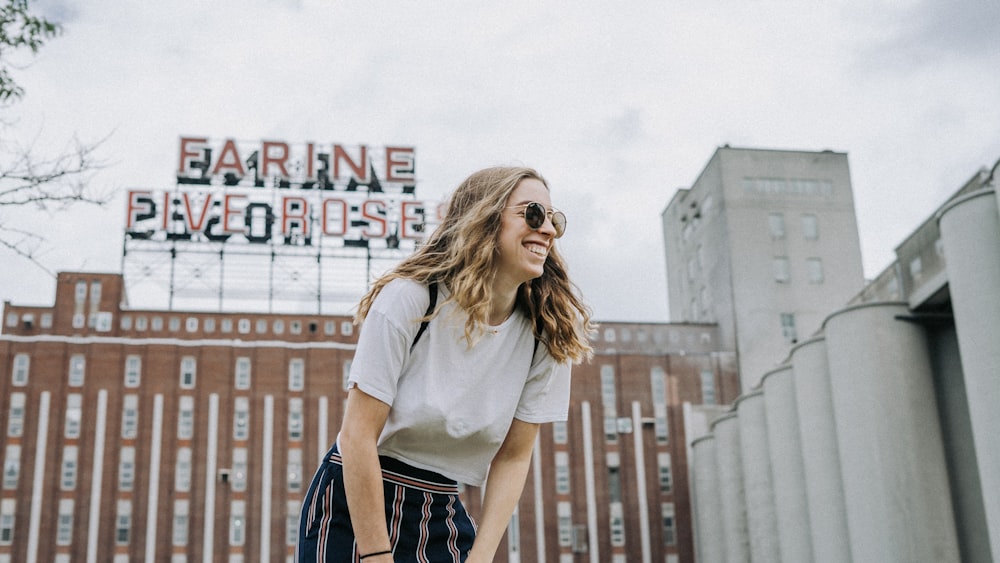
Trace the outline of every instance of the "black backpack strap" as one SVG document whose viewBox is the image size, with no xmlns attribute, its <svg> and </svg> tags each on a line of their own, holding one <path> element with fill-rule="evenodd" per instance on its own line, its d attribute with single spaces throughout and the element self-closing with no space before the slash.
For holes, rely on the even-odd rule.
<svg viewBox="0 0 1000 563">
<path fill-rule="evenodd" d="M 435 282 L 431 282 L 428 286 L 429 296 L 429 305 L 424 316 L 430 316 L 434 311 L 436 306 L 438 291 L 437 286 Z M 411 353 L 419 340 L 428 327 L 430 321 L 428 320 L 423 321 L 411 345 L 410 351 Z"/>
</svg>

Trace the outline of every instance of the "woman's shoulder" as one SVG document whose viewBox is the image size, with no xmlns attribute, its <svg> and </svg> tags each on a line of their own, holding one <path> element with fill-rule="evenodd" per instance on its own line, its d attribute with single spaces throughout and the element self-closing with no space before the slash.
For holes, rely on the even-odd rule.
<svg viewBox="0 0 1000 563">
<path fill-rule="evenodd" d="M 427 285 L 408 278 L 396 278 L 385 284 L 372 304 L 372 309 L 384 314 L 391 313 L 393 317 L 399 313 L 411 318 L 413 314 L 418 312 L 418 316 L 422 316 L 429 304 L 429 291 Z"/>
</svg>

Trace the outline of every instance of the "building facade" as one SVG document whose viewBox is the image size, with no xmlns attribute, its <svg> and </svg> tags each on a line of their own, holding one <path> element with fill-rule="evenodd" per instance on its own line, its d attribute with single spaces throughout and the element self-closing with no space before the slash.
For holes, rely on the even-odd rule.
<svg viewBox="0 0 1000 563">
<path fill-rule="evenodd" d="M 0 442 L 4 471 L 0 500 L 0 562 L 68 561 L 157 562 L 195 561 L 236 563 L 292 560 L 300 502 L 316 464 L 335 437 L 343 412 L 346 378 L 358 334 L 349 317 L 331 315 L 192 312 L 130 309 L 119 274 L 61 273 L 52 307 L 4 306 L 0 353 Z M 694 562 L 694 544 L 687 470 L 686 404 L 728 404 L 740 393 L 734 352 L 720 345 L 719 328 L 710 324 L 607 323 L 594 338 L 595 360 L 575 368 L 569 421 L 543 427 L 520 503 L 496 561 L 512 563 Z M 480 507 L 480 490 L 469 487 L 461 493 L 474 516 Z"/>
<path fill-rule="evenodd" d="M 818 329 L 826 313 L 849 299 L 863 283 L 863 272 L 847 155 L 843 153 L 747 149 L 719 147 L 690 188 L 678 190 L 662 214 L 670 312 L 673 322 L 717 322 L 724 347 L 737 350 L 744 389 L 752 389 L 790 343 L 803 339 Z"/>
<path fill-rule="evenodd" d="M 992 169 L 979 171 L 896 249 L 897 261 L 850 298 L 827 312 L 819 331 L 776 356 L 780 365 L 754 374 L 762 383 L 744 391 L 728 413 L 713 419 L 708 433 L 693 440 L 691 461 L 699 563 L 743 561 L 824 562 L 904 562 L 919 561 L 985 563 L 1000 560 L 1000 417 L 996 405 L 1000 390 L 1000 214 L 994 176 L 1000 161 Z"/>
</svg>

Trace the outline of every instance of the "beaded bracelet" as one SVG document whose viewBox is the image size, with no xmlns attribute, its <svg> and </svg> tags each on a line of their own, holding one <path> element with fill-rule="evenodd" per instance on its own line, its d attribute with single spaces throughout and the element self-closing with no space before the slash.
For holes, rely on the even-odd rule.
<svg viewBox="0 0 1000 563">
<path fill-rule="evenodd" d="M 380 551 L 366 554 L 359 557 L 359 560 L 363 560 L 367 558 L 386 554 L 390 554 L 393 552 L 390 550 L 382 550 L 384 551 Z"/>
</svg>

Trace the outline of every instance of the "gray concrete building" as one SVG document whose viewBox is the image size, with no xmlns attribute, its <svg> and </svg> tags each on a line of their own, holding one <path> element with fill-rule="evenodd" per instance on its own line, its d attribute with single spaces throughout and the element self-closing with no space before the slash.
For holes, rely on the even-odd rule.
<svg viewBox="0 0 1000 563">
<path fill-rule="evenodd" d="M 679 189 L 662 214 L 671 320 L 675 322 L 711 322 L 719 325 L 723 346 L 737 350 L 744 391 L 756 386 L 763 374 L 774 367 L 787 347 L 817 330 L 825 315 L 848 300 L 864 282 L 848 161 L 845 153 L 747 149 L 725 146 L 717 149 L 690 189 Z"/>
<path fill-rule="evenodd" d="M 827 312 L 817 332 L 775 356 L 780 365 L 761 374 L 762 384 L 745 390 L 729 412 L 717 418 L 706 434 L 694 439 L 691 471 L 697 559 L 700 563 L 756 561 L 763 548 L 771 548 L 768 562 L 941 562 L 986 563 L 1000 560 L 1000 417 L 996 406 L 1000 396 L 1000 214 L 994 175 L 999 163 L 976 174 L 896 248 L 896 261 L 849 299 Z M 732 440 L 731 426 L 750 431 L 755 440 Z M 771 494 L 767 495 L 760 468 L 770 463 Z M 763 394 L 765 409 L 750 408 Z M 768 515 L 772 514 L 779 525 L 767 528 Z M 761 426 L 765 426 L 768 445 L 763 444 Z M 715 495 L 704 491 L 717 482 Z"/>
</svg>

